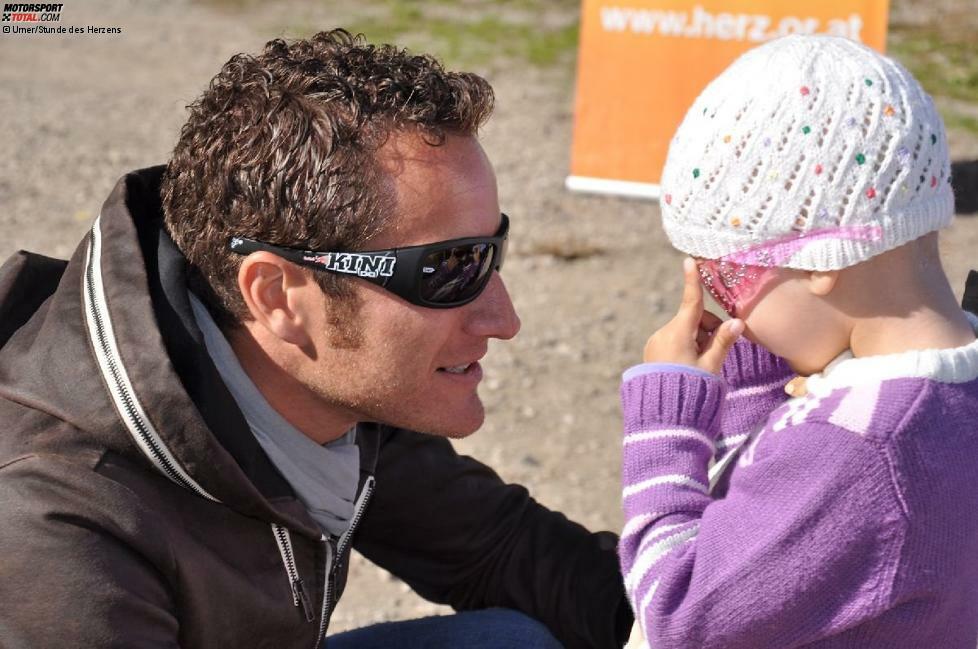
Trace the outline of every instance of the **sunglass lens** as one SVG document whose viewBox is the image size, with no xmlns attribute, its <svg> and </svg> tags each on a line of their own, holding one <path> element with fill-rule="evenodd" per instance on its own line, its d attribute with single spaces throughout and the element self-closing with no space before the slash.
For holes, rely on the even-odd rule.
<svg viewBox="0 0 978 649">
<path fill-rule="evenodd" d="M 493 267 L 495 248 L 492 244 L 484 243 L 445 249 L 429 254 L 422 263 L 421 297 L 428 302 L 438 304 L 449 304 L 466 301 L 475 297 L 483 288 Z"/>
</svg>

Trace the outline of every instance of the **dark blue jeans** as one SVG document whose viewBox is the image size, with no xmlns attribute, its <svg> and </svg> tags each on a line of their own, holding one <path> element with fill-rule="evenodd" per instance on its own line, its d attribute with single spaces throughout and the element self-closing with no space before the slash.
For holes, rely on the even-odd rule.
<svg viewBox="0 0 978 649">
<path fill-rule="evenodd" d="M 561 649 L 561 645 L 542 624 L 516 611 L 496 608 L 399 622 L 383 623 L 329 636 L 324 644 L 327 649 Z"/>
</svg>

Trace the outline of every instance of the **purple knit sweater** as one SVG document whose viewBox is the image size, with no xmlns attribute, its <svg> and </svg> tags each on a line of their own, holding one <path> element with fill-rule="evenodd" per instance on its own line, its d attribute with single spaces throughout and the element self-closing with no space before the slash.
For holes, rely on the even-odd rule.
<svg viewBox="0 0 978 649">
<path fill-rule="evenodd" d="M 628 595 L 649 645 L 657 649 L 688 648 L 849 647 L 975 649 L 978 639 L 978 342 L 962 347 L 837 361 L 808 381 L 808 395 L 789 400 L 782 387 L 792 375 L 786 364 L 761 348 L 741 339 L 728 356 L 722 378 L 697 371 L 648 368 L 622 384 L 625 431 L 623 475 L 625 523 L 619 549 Z M 735 459 L 710 491 L 710 460 L 721 461 L 731 448 Z"/>
</svg>

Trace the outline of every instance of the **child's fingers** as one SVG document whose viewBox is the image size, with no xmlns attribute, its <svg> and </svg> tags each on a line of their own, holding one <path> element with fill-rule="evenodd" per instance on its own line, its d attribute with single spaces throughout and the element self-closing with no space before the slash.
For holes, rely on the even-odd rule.
<svg viewBox="0 0 978 649">
<path fill-rule="evenodd" d="M 701 355 L 699 361 L 699 366 L 715 374 L 719 372 L 730 349 L 744 331 L 744 322 L 738 319 L 733 319 L 726 322 L 717 329 Z"/>
<path fill-rule="evenodd" d="M 677 314 L 692 330 L 699 326 L 703 312 L 703 293 L 696 264 L 692 258 L 688 257 L 683 260 L 684 284 L 683 297 Z"/>
</svg>

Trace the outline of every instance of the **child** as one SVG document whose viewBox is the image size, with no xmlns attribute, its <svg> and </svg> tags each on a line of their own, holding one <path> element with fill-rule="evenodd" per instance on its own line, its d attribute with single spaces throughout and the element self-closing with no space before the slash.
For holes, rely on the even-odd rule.
<svg viewBox="0 0 978 649">
<path fill-rule="evenodd" d="M 978 352 L 973 323 L 957 305 L 938 258 L 937 233 L 954 215 L 943 126 L 930 99 L 902 66 L 858 44 L 826 35 L 781 38 L 747 53 L 709 85 L 693 105 L 673 139 L 663 178 L 662 222 L 674 246 L 697 260 L 685 259 L 685 293 L 677 316 L 649 339 L 645 363 L 626 372 L 622 388 L 625 426 L 623 473 L 625 522 L 619 555 L 631 603 L 650 647 L 741 648 L 795 647 L 976 648 L 978 633 Z M 704 310 L 700 280 L 733 318 L 724 322 Z"/>
</svg>

